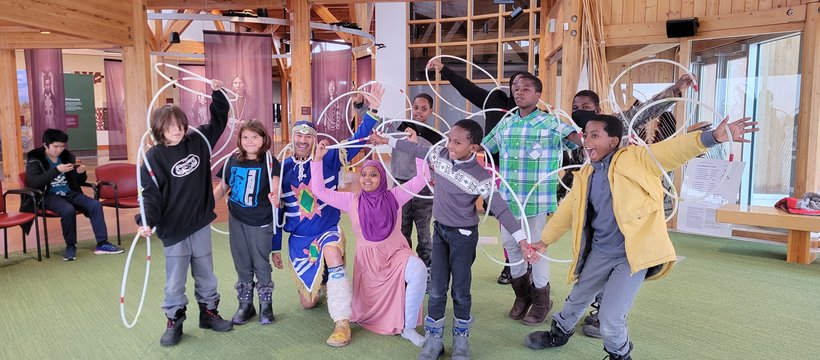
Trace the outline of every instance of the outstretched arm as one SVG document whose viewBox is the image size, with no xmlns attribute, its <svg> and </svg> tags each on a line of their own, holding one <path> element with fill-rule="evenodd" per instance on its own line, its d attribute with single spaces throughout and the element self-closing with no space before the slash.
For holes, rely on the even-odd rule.
<svg viewBox="0 0 820 360">
<path fill-rule="evenodd" d="M 349 192 L 340 192 L 327 189 L 325 185 L 323 170 L 323 162 L 314 160 L 310 163 L 311 169 L 311 180 L 310 185 L 312 193 L 320 200 L 341 211 L 348 212 L 350 209 L 350 204 L 353 200 L 354 194 Z M 317 144 L 315 158 L 320 160 L 327 152 L 327 141 L 323 140 Z"/>
<path fill-rule="evenodd" d="M 397 186 L 390 189 L 400 206 L 401 206 L 408 202 L 412 199 L 414 194 L 416 194 L 424 188 L 429 181 L 430 177 L 429 171 L 429 167 L 424 160 L 416 158 L 416 176 L 404 184 L 402 186 L 413 194 L 411 194 Z M 384 181 L 387 179 L 381 179 Z"/>
</svg>

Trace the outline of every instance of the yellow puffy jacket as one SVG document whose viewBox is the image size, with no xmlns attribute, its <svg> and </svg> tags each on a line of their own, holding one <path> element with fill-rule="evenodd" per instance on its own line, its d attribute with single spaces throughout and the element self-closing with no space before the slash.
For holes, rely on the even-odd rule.
<svg viewBox="0 0 820 360">
<path fill-rule="evenodd" d="M 675 169 L 708 149 L 700 141 L 700 131 L 676 137 L 650 146 L 652 153 L 639 146 L 629 146 L 617 149 L 612 158 L 608 174 L 612 195 L 612 205 L 616 221 L 625 239 L 625 252 L 633 274 L 644 269 L 649 269 L 646 276 L 648 280 L 658 279 L 667 275 L 676 259 L 675 251 L 667 232 L 663 203 L 664 195 L 660 178 L 662 174 L 657 165 L 655 159 L 667 170 Z M 588 185 L 593 169 L 589 163 L 575 173 L 572 188 L 549 221 L 542 233 L 542 242 L 548 245 L 554 243 L 568 230 L 573 230 L 573 262 L 568 275 L 568 283 L 577 280 L 590 249 L 591 240 L 586 233 L 586 218 L 588 199 Z"/>
</svg>

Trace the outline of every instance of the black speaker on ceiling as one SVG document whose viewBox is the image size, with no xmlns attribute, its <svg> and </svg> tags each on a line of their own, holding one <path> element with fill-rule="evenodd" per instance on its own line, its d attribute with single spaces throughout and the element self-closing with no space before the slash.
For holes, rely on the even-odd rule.
<svg viewBox="0 0 820 360">
<path fill-rule="evenodd" d="M 169 43 L 175 44 L 181 42 L 180 35 L 178 32 L 173 32 L 170 34 Z"/>
<path fill-rule="evenodd" d="M 689 18 L 673 19 L 667 20 L 666 27 L 667 37 L 671 38 L 690 37 L 695 35 L 699 27 L 699 21 L 697 17 Z"/>
</svg>

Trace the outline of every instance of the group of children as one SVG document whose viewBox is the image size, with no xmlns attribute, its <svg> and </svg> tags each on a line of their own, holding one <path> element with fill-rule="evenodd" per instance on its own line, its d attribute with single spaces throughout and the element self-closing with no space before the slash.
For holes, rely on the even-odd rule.
<svg viewBox="0 0 820 360">
<path fill-rule="evenodd" d="M 550 331 L 536 331 L 525 337 L 526 346 L 536 349 L 565 345 L 586 308 L 600 293 L 600 327 L 605 350 L 612 359 L 630 359 L 632 345 L 626 332 L 626 316 L 642 281 L 666 276 L 676 257 L 665 228 L 660 173 L 652 154 L 666 170 L 677 167 L 717 143 L 729 141 L 727 126 L 735 142 L 744 142 L 743 136 L 757 123 L 743 119 L 729 124 L 725 119 L 714 131 L 696 132 L 647 147 L 623 146 L 624 121 L 609 115 L 596 114 L 586 119 L 583 135 L 536 106 L 541 94 L 541 81 L 531 74 L 521 73 L 514 80 L 510 91 L 518 109 L 487 134 L 477 122 L 467 119 L 455 121 L 444 146 L 419 143 L 418 132 L 410 127 L 406 140 L 371 132 L 379 120 L 377 114 L 383 90 L 375 84 L 367 96 L 368 110 L 351 139 L 369 138 L 371 145 L 388 145 L 415 159 L 415 174 L 400 188 L 389 189 L 385 170 L 378 161 L 365 161 L 359 176 L 360 193 L 337 192 L 339 170 L 357 154 L 360 148 L 329 148 L 325 141 L 319 142 L 312 122 L 295 122 L 292 135 L 293 155 L 267 169 L 264 158 L 271 142 L 262 125 L 254 121 L 243 124 L 236 139 L 239 152 L 228 160 L 222 183 L 212 193 L 208 143 L 199 136 L 187 134 L 187 118 L 179 108 L 169 104 L 152 114 L 152 133 L 159 144 L 147 152 L 143 174 L 146 219 L 140 231 L 147 236 L 155 225 L 166 255 L 166 284 L 163 308 L 168 319 L 161 345 L 174 345 L 181 340 L 187 302 L 184 292 L 187 269 L 191 267 L 200 311 L 200 327 L 226 332 L 254 317 L 253 288 L 259 292 L 259 322 L 273 323 L 271 264 L 282 269 L 281 250 L 282 230 L 289 232 L 288 255 L 294 272 L 301 303 L 306 309 L 315 306 L 322 288 L 321 277 L 327 267 L 327 305 L 335 328 L 326 342 L 333 347 L 350 343 L 350 321 L 379 334 L 399 334 L 421 348 L 418 359 L 437 359 L 444 353 L 443 334 L 448 287 L 452 289 L 454 313 L 452 359 L 471 359 L 469 336 L 475 319 L 471 311 L 471 268 L 476 256 L 479 216 L 475 203 L 482 196 L 501 225 L 503 244 L 513 262 L 525 261 L 511 269 L 516 298 L 509 315 L 531 326 L 543 323 L 550 309 L 548 261 L 540 255 L 566 231 L 573 230 L 574 258 L 568 280 L 574 285 L 560 313 L 554 313 Z M 217 310 L 219 300 L 213 268 L 209 224 L 215 219 L 214 198 L 229 195 L 231 250 L 236 268 L 239 308 L 231 321 L 222 319 Z M 402 208 L 431 181 L 434 185 L 432 250 L 429 263 L 414 255 L 402 230 Z M 543 175 L 557 168 L 562 150 L 582 146 L 591 161 L 578 171 L 572 189 L 556 211 L 551 205 L 557 182 L 550 181 L 531 196 L 532 200 L 519 209 L 512 197 L 524 198 Z M 199 131 L 213 144 L 226 127 L 228 103 L 215 80 L 210 124 L 199 126 Z M 357 246 L 352 286 L 345 267 L 345 238 L 338 224 L 341 210 L 349 214 Z M 491 152 L 500 153 L 500 172 L 512 186 L 496 191 L 492 177 L 476 157 L 483 142 Z M 423 337 L 415 331 L 421 312 L 428 269 L 431 281 Z M 277 221 L 270 210 L 282 202 L 284 229 L 274 229 Z M 521 227 L 527 221 L 530 234 Z"/>
</svg>

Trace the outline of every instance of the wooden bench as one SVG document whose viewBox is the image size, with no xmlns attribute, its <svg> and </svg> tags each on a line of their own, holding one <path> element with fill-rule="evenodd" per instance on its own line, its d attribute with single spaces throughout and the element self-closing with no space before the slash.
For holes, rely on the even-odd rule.
<svg viewBox="0 0 820 360">
<path fill-rule="evenodd" d="M 811 252 L 811 232 L 820 232 L 820 216 L 794 215 L 774 207 L 741 205 L 734 204 L 721 206 L 716 213 L 716 222 L 766 227 L 784 229 L 788 230 L 787 251 L 787 262 L 809 264 L 815 260 L 816 253 Z"/>
</svg>

